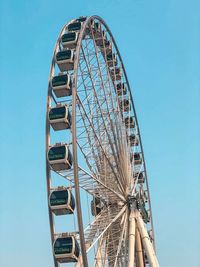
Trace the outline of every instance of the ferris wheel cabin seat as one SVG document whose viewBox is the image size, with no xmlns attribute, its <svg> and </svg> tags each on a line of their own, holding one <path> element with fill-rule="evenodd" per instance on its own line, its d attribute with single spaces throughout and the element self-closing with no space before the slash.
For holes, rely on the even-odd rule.
<svg viewBox="0 0 200 267">
<path fill-rule="evenodd" d="M 51 147 L 48 152 L 48 159 L 49 163 L 52 168 L 53 169 L 57 171 L 66 170 L 71 169 L 72 165 L 72 155 L 69 149 L 69 147 L 68 145 L 64 145 L 56 144 L 56 145 Z"/>
<path fill-rule="evenodd" d="M 54 255 L 57 261 L 61 263 L 77 262 L 80 254 L 80 250 L 79 245 L 75 237 L 76 236 L 72 236 L 68 235 L 70 236 L 60 237 L 56 238 L 53 247 Z"/>
<path fill-rule="evenodd" d="M 61 106 L 54 107 L 50 109 L 49 114 L 49 121 L 51 125 L 52 128 L 56 131 L 60 130 L 69 129 L 71 126 L 71 115 L 69 111 L 69 109 L 67 105 L 59 105 Z"/>
<path fill-rule="evenodd" d="M 72 93 L 72 85 L 71 76 L 69 74 L 61 73 L 57 76 L 54 76 L 52 79 L 51 84 L 53 91 L 58 99 L 59 97 L 70 96 Z"/>
<path fill-rule="evenodd" d="M 58 187 L 58 188 L 52 191 L 49 198 L 49 204 L 53 213 L 56 215 L 61 215 L 72 214 L 74 213 L 75 205 L 75 200 L 70 188 L 63 188 Z"/>
<path fill-rule="evenodd" d="M 56 57 L 56 62 L 61 72 L 72 70 L 74 69 L 74 59 L 75 55 L 74 50 L 68 49 L 66 50 L 65 50 L 57 52 Z"/>
</svg>

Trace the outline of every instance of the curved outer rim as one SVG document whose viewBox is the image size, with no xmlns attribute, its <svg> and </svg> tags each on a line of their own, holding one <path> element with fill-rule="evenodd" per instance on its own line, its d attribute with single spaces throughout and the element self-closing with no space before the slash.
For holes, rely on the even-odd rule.
<svg viewBox="0 0 200 267">
<path fill-rule="evenodd" d="M 45 132 L 46 148 L 45 152 L 46 164 L 46 174 L 47 194 L 47 199 L 49 199 L 49 197 L 51 186 L 51 175 L 50 168 L 47 156 L 48 149 L 50 144 L 50 125 L 48 115 L 50 105 L 51 101 L 51 95 L 52 97 L 51 91 L 52 91 L 50 82 L 52 81 L 50 80 L 53 69 L 53 65 L 55 61 L 55 52 L 59 42 L 61 36 L 63 32 L 67 25 L 73 21 L 74 20 L 70 20 L 68 23 L 63 26 L 61 30 L 58 38 L 54 47 L 51 65 L 49 74 L 48 89 L 47 101 L 46 110 L 46 128 Z M 54 237 L 54 232 L 55 234 L 54 228 L 54 224 L 53 215 L 49 204 L 48 206 L 49 220 L 51 237 L 52 249 L 53 251 Z M 53 253 L 55 267 L 58 267 L 59 265 Z"/>
<path fill-rule="evenodd" d="M 131 91 L 128 79 L 122 59 L 118 47 L 112 34 L 109 28 L 102 18 L 96 15 L 87 18 L 80 32 L 78 40 L 76 49 L 76 53 L 74 67 L 74 74 L 72 94 L 72 140 L 73 148 L 74 170 L 75 191 L 76 197 L 76 205 L 78 222 L 80 239 L 83 263 L 84 267 L 88 267 L 87 255 L 85 247 L 84 232 L 82 218 L 82 211 L 81 206 L 79 185 L 78 174 L 78 160 L 77 155 L 76 132 L 76 106 L 77 84 L 77 76 L 78 66 L 81 44 L 84 34 L 86 28 L 90 21 L 96 19 L 100 21 L 105 27 L 108 33 L 109 33 L 118 55 L 128 88 L 130 95 L 132 105 L 138 130 L 138 134 L 140 142 L 141 151 L 143 158 L 144 169 L 146 178 L 146 184 L 148 195 L 148 201 L 150 210 L 150 214 L 152 231 L 153 242 L 155 247 L 154 229 L 153 224 L 152 211 L 150 199 L 150 195 L 148 181 L 147 173 L 142 143 L 138 121 Z M 75 19 L 73 19 L 63 26 L 56 43 L 53 54 L 53 58 L 51 64 L 49 79 L 48 92 L 47 100 L 46 121 L 46 155 L 45 153 L 46 161 L 46 171 L 47 193 L 49 198 L 51 180 L 50 173 L 50 169 L 47 157 L 47 153 L 50 143 L 50 124 L 48 118 L 48 113 L 52 96 L 51 92 L 50 79 L 52 73 L 53 67 L 55 60 L 55 53 L 62 34 L 67 25 L 71 23 Z M 52 246 L 54 242 L 54 225 L 52 212 L 49 205 L 48 205 L 51 236 Z M 54 256 L 54 261 L 55 267 L 58 267 L 58 263 Z"/>
</svg>

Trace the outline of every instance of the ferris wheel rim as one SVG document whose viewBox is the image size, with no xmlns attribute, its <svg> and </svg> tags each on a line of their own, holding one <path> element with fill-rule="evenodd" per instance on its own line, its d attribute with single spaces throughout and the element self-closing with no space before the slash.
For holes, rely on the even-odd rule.
<svg viewBox="0 0 200 267">
<path fill-rule="evenodd" d="M 63 32 L 67 25 L 71 23 L 74 20 L 70 20 L 67 24 L 63 25 L 63 26 L 56 41 L 53 52 L 52 59 L 50 67 L 48 85 L 47 97 L 46 110 L 46 118 L 45 137 L 46 149 L 45 149 L 46 169 L 46 175 L 47 195 L 47 199 L 49 203 L 49 196 L 51 188 L 51 179 L 50 168 L 47 157 L 47 154 L 50 143 L 50 125 L 48 115 L 50 104 L 51 102 L 52 92 L 50 84 L 50 79 L 52 75 L 54 60 L 55 62 L 55 54 L 57 46 L 58 46 L 59 40 Z M 49 205 L 48 204 L 48 209 L 49 221 L 50 227 L 51 239 L 52 247 L 54 242 L 55 236 L 54 221 L 51 209 Z M 58 267 L 59 265 L 54 256 L 53 258 L 55 267 Z"/>
</svg>

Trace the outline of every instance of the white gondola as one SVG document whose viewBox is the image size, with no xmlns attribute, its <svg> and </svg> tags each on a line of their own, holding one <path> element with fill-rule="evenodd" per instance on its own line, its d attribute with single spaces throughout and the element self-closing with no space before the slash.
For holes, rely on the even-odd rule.
<svg viewBox="0 0 200 267">
<path fill-rule="evenodd" d="M 142 158 L 140 153 L 136 152 L 134 154 L 134 165 L 140 165 L 142 162 Z"/>
<path fill-rule="evenodd" d="M 112 52 L 112 42 L 108 40 L 106 39 L 108 38 L 104 38 L 103 42 L 99 46 L 101 50 L 103 55 L 111 54 Z"/>
<path fill-rule="evenodd" d="M 66 170 L 71 169 L 72 165 L 72 155 L 69 149 L 69 146 L 65 144 L 66 145 L 61 144 L 57 144 L 54 146 L 50 147 L 47 157 L 48 157 L 48 161 L 51 167 L 56 171 Z"/>
<path fill-rule="evenodd" d="M 99 197 L 94 197 L 92 201 L 91 202 L 91 212 L 93 216 L 97 216 L 101 211 L 103 207 L 102 203 Z"/>
<path fill-rule="evenodd" d="M 78 22 L 85 22 L 87 18 L 87 17 L 82 16 L 77 19 L 75 20 Z"/>
<path fill-rule="evenodd" d="M 100 32 L 97 37 L 96 35 L 95 38 L 96 45 L 100 47 L 101 46 L 102 46 L 106 39 L 106 34 L 104 30 L 100 31 Z"/>
<path fill-rule="evenodd" d="M 137 146 L 139 143 L 138 137 L 134 134 L 131 134 L 129 137 L 130 145 L 133 146 Z"/>
<path fill-rule="evenodd" d="M 145 182 L 145 178 L 143 172 L 138 173 L 137 171 L 134 176 L 135 179 L 138 179 L 138 183 L 141 184 Z"/>
<path fill-rule="evenodd" d="M 135 126 L 135 120 L 133 116 L 131 117 L 126 117 L 125 120 L 125 126 L 128 128 L 134 128 Z"/>
<path fill-rule="evenodd" d="M 49 204 L 52 211 L 55 215 L 61 215 L 72 214 L 74 213 L 75 205 L 75 200 L 70 188 L 59 187 L 52 191 L 49 197 Z"/>
<path fill-rule="evenodd" d="M 135 121 L 134 117 L 126 117 L 125 119 L 125 123 L 126 127 L 133 128 L 135 127 Z"/>
<path fill-rule="evenodd" d="M 111 79 L 113 80 L 113 82 L 116 80 L 121 80 L 122 78 L 122 69 L 118 67 L 116 67 L 111 69 L 110 70 Z"/>
<path fill-rule="evenodd" d="M 125 84 L 126 83 L 120 83 L 122 82 L 118 83 L 116 87 L 117 93 L 117 94 L 121 96 L 121 95 L 125 95 L 127 92 L 127 88 Z"/>
<path fill-rule="evenodd" d="M 80 248 L 75 236 L 71 235 L 64 235 L 63 233 L 63 236 L 59 237 L 56 238 L 53 245 L 53 249 L 54 255 L 57 261 L 60 263 L 78 262 L 78 260 L 80 253 Z"/>
<path fill-rule="evenodd" d="M 113 67 L 117 65 L 118 61 L 117 63 L 117 57 L 115 53 L 109 53 L 108 55 L 107 53 L 106 60 L 107 58 L 107 63 L 109 67 Z"/>
<path fill-rule="evenodd" d="M 142 185 L 139 190 L 139 198 L 142 199 L 143 202 L 146 203 L 148 202 L 148 198 L 147 191 L 143 189 Z"/>
<path fill-rule="evenodd" d="M 121 110 L 127 112 L 131 110 L 131 107 L 129 99 L 125 98 L 127 99 L 124 99 L 119 101 L 119 105 Z"/>
<path fill-rule="evenodd" d="M 96 43 L 97 45 L 97 40 L 100 38 L 102 38 L 102 34 L 104 35 L 105 37 L 105 33 L 106 32 L 102 33 L 101 25 L 100 23 L 96 22 L 93 21 L 92 26 L 92 30 L 95 41 L 96 39 Z"/>
<path fill-rule="evenodd" d="M 53 91 L 58 99 L 59 97 L 70 96 L 72 93 L 72 85 L 71 76 L 68 74 L 61 73 L 57 76 L 54 76 L 51 81 L 51 84 Z"/>
<path fill-rule="evenodd" d="M 55 131 L 61 130 L 68 129 L 71 127 L 71 115 L 69 111 L 69 109 L 67 105 L 58 105 L 58 106 L 51 108 L 49 112 L 49 121 L 52 127 Z"/>
<path fill-rule="evenodd" d="M 61 72 L 72 70 L 74 69 L 74 61 L 75 55 L 74 50 L 70 49 L 66 49 L 68 50 L 64 50 L 57 52 L 57 53 L 55 57 L 55 60 Z"/>
<path fill-rule="evenodd" d="M 94 20 L 90 21 L 90 24 L 87 25 L 85 29 L 85 32 L 83 38 L 85 38 L 85 36 L 89 34 L 91 37 L 91 28 L 93 24 Z M 80 22 L 82 23 L 82 25 L 83 27 L 83 24 L 86 20 L 88 18 L 86 17 L 81 17 L 79 18 L 75 21 Z"/>
<path fill-rule="evenodd" d="M 63 34 L 61 38 L 61 42 L 62 46 L 66 49 L 74 49 L 76 48 L 79 34 L 78 32 L 71 32 Z"/>
<path fill-rule="evenodd" d="M 142 199 L 138 199 L 137 206 L 137 207 L 140 212 L 143 219 L 144 223 L 146 223 L 150 222 L 150 215 L 146 208 L 145 203 Z"/>
<path fill-rule="evenodd" d="M 68 30 L 68 32 L 80 32 L 84 22 L 82 21 L 77 21 L 77 20 L 69 24 L 67 28 Z"/>
</svg>

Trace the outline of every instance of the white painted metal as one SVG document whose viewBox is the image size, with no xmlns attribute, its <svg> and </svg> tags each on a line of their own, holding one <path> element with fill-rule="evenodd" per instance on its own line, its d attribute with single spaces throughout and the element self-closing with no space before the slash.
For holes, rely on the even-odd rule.
<svg viewBox="0 0 200 267">
<path fill-rule="evenodd" d="M 144 262 L 143 255 L 142 244 L 140 234 L 138 229 L 136 226 L 136 245 L 135 243 L 136 249 L 136 266 L 139 267 L 144 267 Z"/>
<path fill-rule="evenodd" d="M 135 212 L 133 211 L 130 212 L 129 221 L 129 229 L 128 238 L 129 242 L 128 259 L 128 266 L 126 267 L 134 267 L 135 259 L 135 229 L 136 225 L 135 220 Z"/>
<path fill-rule="evenodd" d="M 154 249 L 149 237 L 148 233 L 144 225 L 144 223 L 139 213 L 137 212 L 136 220 L 137 222 L 137 226 L 139 230 L 141 237 L 143 245 L 144 245 L 145 251 L 147 255 L 148 260 L 151 267 L 159 267 L 159 265 Z"/>
</svg>

